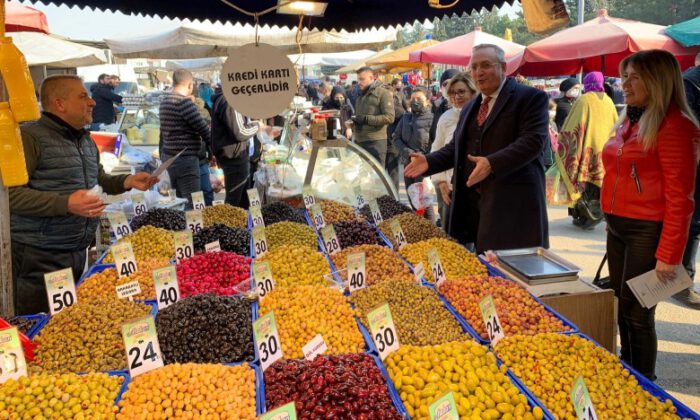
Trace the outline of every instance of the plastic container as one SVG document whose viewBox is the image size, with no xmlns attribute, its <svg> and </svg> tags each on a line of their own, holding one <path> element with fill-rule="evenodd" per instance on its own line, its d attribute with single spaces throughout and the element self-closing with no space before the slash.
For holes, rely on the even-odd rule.
<svg viewBox="0 0 700 420">
<path fill-rule="evenodd" d="M 118 393 L 117 397 L 115 401 L 115 405 L 119 405 L 118 404 L 122 397 L 125 391 L 126 391 L 131 380 L 130 376 L 126 373 L 119 371 L 112 371 L 107 373 L 109 374 L 107 375 L 114 376 L 119 376 L 123 378 L 124 380 L 118 392 Z"/>
<path fill-rule="evenodd" d="M 41 329 L 48 321 L 48 315 L 43 313 L 39 313 L 41 314 L 29 315 L 17 316 L 17 318 L 23 318 L 21 319 L 32 320 L 36 323 L 26 332 L 26 337 L 32 340 Z"/>
<path fill-rule="evenodd" d="M 0 102 L 0 168 L 3 182 L 6 187 L 11 187 L 24 185 L 28 183 L 28 174 L 26 166 L 23 146 L 19 127 L 7 102 Z"/>
<path fill-rule="evenodd" d="M 39 107 L 33 81 L 24 56 L 20 50 L 14 45 L 11 37 L 2 37 L 0 40 L 0 71 L 8 92 L 10 106 L 15 119 L 18 123 L 22 122 L 31 121 L 39 119 L 40 115 Z"/>
</svg>

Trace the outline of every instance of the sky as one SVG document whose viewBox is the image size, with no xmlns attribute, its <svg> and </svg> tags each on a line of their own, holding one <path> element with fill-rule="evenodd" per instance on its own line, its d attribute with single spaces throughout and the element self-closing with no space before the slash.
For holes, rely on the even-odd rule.
<svg viewBox="0 0 700 420">
<path fill-rule="evenodd" d="M 181 21 L 130 15 L 126 15 L 122 13 L 100 12 L 70 8 L 66 6 L 47 5 L 39 2 L 22 1 L 23 4 L 29 5 L 45 13 L 48 20 L 50 31 L 55 34 L 78 40 L 96 40 L 100 41 L 106 38 L 117 38 L 159 32 L 175 27 Z M 512 16 L 520 9 L 519 3 L 512 7 L 507 4 L 501 8 L 502 13 Z"/>
</svg>

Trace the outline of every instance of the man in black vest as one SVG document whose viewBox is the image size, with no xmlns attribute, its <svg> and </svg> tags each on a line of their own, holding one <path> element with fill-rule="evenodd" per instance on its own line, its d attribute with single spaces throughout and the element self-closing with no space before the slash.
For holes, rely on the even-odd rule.
<svg viewBox="0 0 700 420">
<path fill-rule="evenodd" d="M 465 244 L 475 242 L 477 252 L 539 246 L 548 247 L 548 222 L 546 209 L 544 167 L 542 159 L 544 145 L 548 138 L 548 98 L 546 93 L 517 83 L 514 79 L 505 77 L 506 64 L 503 50 L 495 45 L 484 44 L 474 47 L 470 65 L 472 77 L 481 93 L 464 107 L 452 141 L 439 151 L 425 155 L 417 153 L 410 154 L 412 161 L 405 169 L 405 177 L 414 177 L 424 174 L 429 175 L 454 168 L 453 186 L 454 196 L 449 218 L 449 234 Z"/>
<path fill-rule="evenodd" d="M 74 279 L 78 279 L 82 273 L 86 262 L 86 249 L 94 239 L 96 228 L 105 205 L 100 197 L 89 191 L 99 184 L 107 194 L 118 194 L 133 188 L 147 190 L 159 180 L 144 172 L 133 175 L 110 176 L 105 173 L 99 161 L 99 150 L 84 128 L 91 123 L 95 101 L 90 98 L 80 78 L 73 75 L 55 75 L 43 80 L 40 90 L 43 112 L 39 120 L 22 125 L 21 131 L 29 182 L 25 186 L 10 188 L 11 235 L 14 305 L 16 314 L 30 314 L 49 311 L 43 274 L 66 268 L 72 268 Z"/>
</svg>

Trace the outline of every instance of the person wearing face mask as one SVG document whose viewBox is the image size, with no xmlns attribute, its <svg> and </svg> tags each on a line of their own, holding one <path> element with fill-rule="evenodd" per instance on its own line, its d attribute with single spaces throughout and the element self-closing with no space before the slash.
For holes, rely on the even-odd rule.
<svg viewBox="0 0 700 420">
<path fill-rule="evenodd" d="M 340 112 L 341 127 L 346 127 L 346 121 L 350 121 L 354 113 L 354 109 L 343 88 L 339 86 L 334 86 L 330 92 L 329 95 L 328 101 L 324 102 L 323 110 L 339 110 Z M 346 137 L 351 139 L 351 131 L 348 127 L 346 131 Z"/>
<path fill-rule="evenodd" d="M 434 101 L 432 105 L 432 112 L 434 116 L 433 122 L 430 129 L 429 136 L 429 142 L 431 147 L 436 138 L 436 131 L 438 122 L 443 114 L 448 110 L 450 106 L 448 94 L 448 85 L 451 79 L 459 73 L 459 71 L 455 69 L 446 69 L 440 77 L 440 89 L 441 97 Z"/>
<path fill-rule="evenodd" d="M 430 103 L 425 88 L 419 87 L 411 94 L 410 103 L 411 112 L 404 115 L 398 125 L 393 135 L 393 141 L 399 152 L 401 160 L 405 166 L 410 162 L 409 153 L 427 153 L 429 150 L 429 131 L 434 116 L 430 110 Z M 422 181 L 422 176 L 412 177 L 405 177 L 405 185 L 407 189 L 411 184 Z"/>
<path fill-rule="evenodd" d="M 577 79 L 572 77 L 562 81 L 559 88 L 561 93 L 560 98 L 556 99 L 557 106 L 555 120 L 558 129 L 560 129 L 569 113 L 574 102 L 580 95 L 581 91 L 580 85 Z"/>
</svg>

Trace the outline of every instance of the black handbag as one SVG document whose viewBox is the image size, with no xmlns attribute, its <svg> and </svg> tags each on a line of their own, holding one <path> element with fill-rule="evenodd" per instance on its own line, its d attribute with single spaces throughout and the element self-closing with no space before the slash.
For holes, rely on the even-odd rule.
<svg viewBox="0 0 700 420">
<path fill-rule="evenodd" d="M 603 277 L 601 279 L 601 272 L 607 261 L 607 252 L 603 258 L 599 266 L 594 279 L 593 282 L 594 285 L 602 289 L 612 289 L 612 285 L 611 280 L 609 276 Z"/>
</svg>

